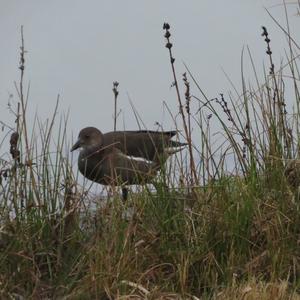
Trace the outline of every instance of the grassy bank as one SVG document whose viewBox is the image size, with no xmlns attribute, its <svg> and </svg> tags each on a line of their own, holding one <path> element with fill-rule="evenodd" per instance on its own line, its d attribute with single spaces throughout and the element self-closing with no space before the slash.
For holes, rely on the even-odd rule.
<svg viewBox="0 0 300 300">
<path fill-rule="evenodd" d="M 274 65 L 274 53 L 267 28 L 262 28 L 262 41 L 266 46 L 266 66 L 262 83 L 259 79 L 250 52 L 245 51 L 253 67 L 254 83 L 249 85 L 242 70 L 242 88 L 235 95 L 215 95 L 213 99 L 204 95 L 193 74 L 186 67 L 186 73 L 179 79 L 176 72 L 172 41 L 171 28 L 165 23 L 164 30 L 179 107 L 179 117 L 174 118 L 175 126 L 182 129 L 183 138 L 188 142 L 186 154 L 172 159 L 154 183 L 155 192 L 146 187 L 132 194 L 127 203 L 123 204 L 118 194 L 114 192 L 108 201 L 91 211 L 86 205 L 91 199 L 87 186 L 78 185 L 68 153 L 67 121 L 56 119 L 57 107 L 48 122 L 34 121 L 34 128 L 28 128 L 26 110 L 27 92 L 23 85 L 25 68 L 25 51 L 23 41 L 21 46 L 20 81 L 16 87 L 20 102 L 15 109 L 16 125 L 10 139 L 3 140 L 10 146 L 10 160 L 1 158 L 0 173 L 0 297 L 4 299 L 43 299 L 47 298 L 88 299 L 299 299 L 300 243 L 300 204 L 299 200 L 300 166 L 299 156 L 300 102 L 299 47 L 287 29 L 283 29 L 288 46 L 284 63 L 279 66 Z M 212 121 L 221 129 L 214 133 Z M 178 81 L 182 78 L 184 90 L 180 90 Z M 166 181 L 170 188 L 166 189 Z"/>
</svg>

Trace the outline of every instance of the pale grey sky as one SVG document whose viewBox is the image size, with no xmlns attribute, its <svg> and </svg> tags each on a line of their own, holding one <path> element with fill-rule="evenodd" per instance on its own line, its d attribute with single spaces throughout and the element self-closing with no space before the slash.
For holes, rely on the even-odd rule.
<svg viewBox="0 0 300 300">
<path fill-rule="evenodd" d="M 76 136 L 79 129 L 89 125 L 95 126 L 105 132 L 113 129 L 112 113 L 113 105 L 112 81 L 120 82 L 119 107 L 123 111 L 118 123 L 118 128 L 123 128 L 123 118 L 127 129 L 137 128 L 128 100 L 128 93 L 148 128 L 153 128 L 156 121 L 163 123 L 165 128 L 173 127 L 171 119 L 162 109 L 162 101 L 166 101 L 174 112 L 178 109 L 174 89 L 170 88 L 172 81 L 171 69 L 163 35 L 162 24 L 167 21 L 171 26 L 173 48 L 178 76 L 185 71 L 182 60 L 188 65 L 209 98 L 228 92 L 231 88 L 221 69 L 226 71 L 239 90 L 240 88 L 240 59 L 243 46 L 249 45 L 258 68 L 262 68 L 266 46 L 261 35 L 261 24 L 268 27 L 276 60 L 284 55 L 284 38 L 282 33 L 267 14 L 263 7 L 267 7 L 280 22 L 284 23 L 284 12 L 280 0 L 185 0 L 143 0 L 116 1 L 108 0 L 62 0 L 43 1 L 33 0 L 22 1 L 14 0 L 0 0 L 0 36 L 1 44 L 0 67 L 0 119 L 13 126 L 14 117 L 7 112 L 7 102 L 9 93 L 13 93 L 17 102 L 13 82 L 19 79 L 18 60 L 19 62 L 20 26 L 24 26 L 26 54 L 26 83 L 31 82 L 30 98 L 28 112 L 29 120 L 37 109 L 42 120 L 49 116 L 55 105 L 57 94 L 61 96 L 59 112 L 65 112 L 70 109 L 69 126 Z M 296 9 L 290 5 L 290 22 L 298 24 L 300 19 L 295 17 Z M 192 93 L 199 93 L 192 87 Z"/>
</svg>

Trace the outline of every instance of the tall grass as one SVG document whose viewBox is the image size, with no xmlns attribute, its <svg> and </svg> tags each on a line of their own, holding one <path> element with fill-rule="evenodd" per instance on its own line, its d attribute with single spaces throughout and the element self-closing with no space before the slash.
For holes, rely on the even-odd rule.
<svg viewBox="0 0 300 300">
<path fill-rule="evenodd" d="M 85 208 L 89 198 L 85 188 L 76 183 L 71 160 L 68 155 L 67 118 L 57 119 L 57 104 L 51 119 L 43 123 L 36 116 L 33 128 L 28 128 L 26 109 L 28 104 L 27 93 L 24 89 L 25 49 L 22 32 L 20 83 L 16 85 L 19 103 L 16 109 L 16 128 L 10 139 L 11 160 L 1 163 L 0 216 L 0 296 L 4 299 L 30 298 L 37 299 L 51 298 L 82 299 L 243 299 L 298 298 L 300 262 L 299 241 L 300 232 L 299 195 L 300 170 L 298 161 L 299 157 L 299 48 L 288 29 L 284 29 L 288 43 L 286 63 L 275 67 L 270 35 L 265 27 L 262 31 L 268 62 L 264 75 L 264 81 L 260 83 L 250 51 L 247 52 L 256 79 L 253 85 L 246 84 L 242 62 L 242 89 L 236 96 L 220 94 L 211 99 L 204 94 L 195 77 L 187 66 L 183 78 L 185 103 L 183 103 L 175 68 L 175 61 L 170 45 L 171 27 L 164 26 L 178 101 L 180 105 L 179 119 L 172 114 L 176 127 L 184 128 L 183 134 L 188 143 L 187 155 L 174 157 L 153 183 L 157 192 L 151 191 L 146 187 L 132 194 L 125 207 L 117 194 L 93 211 Z M 286 86 L 292 88 L 293 111 L 287 104 Z M 216 138 L 212 122 L 220 124 L 222 130 Z M 128 208 L 133 208 L 133 212 L 128 216 Z"/>
</svg>

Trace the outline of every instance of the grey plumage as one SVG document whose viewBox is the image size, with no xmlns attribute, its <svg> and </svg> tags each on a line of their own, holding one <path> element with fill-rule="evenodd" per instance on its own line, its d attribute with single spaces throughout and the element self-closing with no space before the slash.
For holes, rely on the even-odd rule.
<svg viewBox="0 0 300 300">
<path fill-rule="evenodd" d="M 171 140 L 174 135 L 178 132 L 174 131 L 159 132 L 157 131 L 122 131 L 110 132 L 103 134 L 96 128 L 92 127 L 87 127 L 80 131 L 77 142 L 72 146 L 71 152 L 80 147 L 81 149 L 78 159 L 79 171 L 87 178 L 98 183 L 106 185 L 120 185 L 143 184 L 149 182 L 158 172 L 162 163 L 164 163 L 167 157 L 182 149 L 186 144 Z"/>
</svg>

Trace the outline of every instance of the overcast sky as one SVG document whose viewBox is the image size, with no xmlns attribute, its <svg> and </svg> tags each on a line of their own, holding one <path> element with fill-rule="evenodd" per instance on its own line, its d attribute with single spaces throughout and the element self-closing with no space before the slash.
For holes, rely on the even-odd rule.
<svg viewBox="0 0 300 300">
<path fill-rule="evenodd" d="M 173 49 L 179 78 L 185 70 L 182 61 L 188 65 L 209 98 L 213 98 L 220 93 L 227 93 L 231 88 L 222 70 L 223 68 L 240 90 L 241 53 L 244 46 L 249 46 L 258 68 L 262 68 L 266 47 L 261 36 L 261 25 L 267 26 L 272 42 L 275 58 L 279 60 L 284 54 L 285 45 L 284 36 L 265 11 L 265 7 L 284 25 L 284 12 L 280 0 L 185 0 L 128 0 L 110 1 L 98 0 L 56 0 L 48 1 L 28 0 L 24 1 L 10 0 L 0 0 L 0 38 L 1 42 L 0 69 L 0 120 L 14 126 L 14 116 L 8 113 L 7 106 L 9 95 L 13 93 L 15 104 L 17 100 L 13 82 L 19 80 L 18 64 L 19 60 L 20 26 L 24 26 L 25 47 L 28 52 L 26 56 L 25 84 L 31 83 L 28 113 L 28 119 L 32 119 L 36 110 L 42 120 L 50 116 L 55 104 L 57 95 L 60 94 L 60 113 L 70 111 L 69 128 L 76 136 L 79 129 L 86 126 L 95 126 L 105 132 L 113 129 L 112 113 L 113 105 L 112 82 L 119 81 L 119 107 L 122 111 L 117 126 L 122 129 L 124 122 L 127 129 L 133 129 L 137 127 L 128 99 L 129 95 L 147 127 L 152 130 L 156 121 L 162 123 L 165 128 L 173 128 L 171 118 L 162 108 L 162 104 L 165 100 L 173 111 L 177 111 L 177 102 L 174 89 L 170 88 L 173 80 L 162 28 L 163 22 L 169 22 L 171 26 Z M 300 18 L 295 16 L 297 7 L 289 5 L 290 22 L 299 27 Z M 192 86 L 192 93 L 198 93 Z"/>
</svg>

